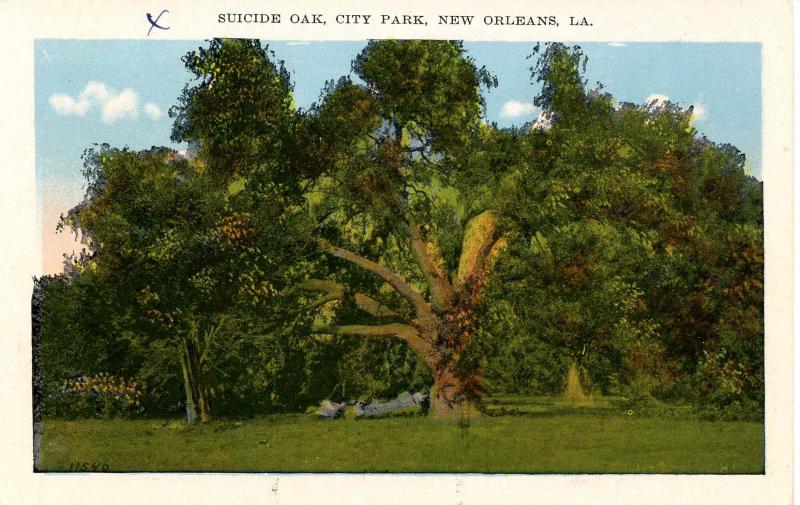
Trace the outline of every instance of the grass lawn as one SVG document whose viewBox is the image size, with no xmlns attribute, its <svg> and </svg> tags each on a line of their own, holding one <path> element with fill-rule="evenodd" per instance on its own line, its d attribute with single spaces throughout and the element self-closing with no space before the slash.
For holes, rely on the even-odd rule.
<svg viewBox="0 0 800 505">
<path fill-rule="evenodd" d="M 597 404 L 593 407 L 572 408 L 554 400 L 499 398 L 492 403 L 495 410 L 504 409 L 505 415 L 472 419 L 468 425 L 422 417 L 397 417 L 368 420 L 343 419 L 321 420 L 302 414 L 274 415 L 236 422 L 223 420 L 188 427 L 178 420 L 45 420 L 41 449 L 41 466 L 43 471 L 68 471 L 71 465 L 85 463 L 105 463 L 109 471 L 225 471 L 248 472 L 453 472 L 476 473 L 763 473 L 763 425 L 744 422 L 711 422 L 689 419 L 646 417 Z"/>
</svg>

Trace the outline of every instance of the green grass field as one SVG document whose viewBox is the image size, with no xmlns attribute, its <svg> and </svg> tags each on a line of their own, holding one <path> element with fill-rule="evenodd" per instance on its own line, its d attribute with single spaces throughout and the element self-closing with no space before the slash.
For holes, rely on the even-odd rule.
<svg viewBox="0 0 800 505">
<path fill-rule="evenodd" d="M 41 453 L 41 468 L 45 471 L 68 471 L 71 465 L 105 463 L 109 471 L 335 472 L 435 472 L 506 473 L 763 473 L 763 425 L 743 422 L 710 422 L 691 419 L 644 417 L 635 412 L 625 412 L 597 402 L 594 407 L 572 408 L 557 400 L 497 398 L 491 407 L 496 411 L 503 409 L 504 415 L 471 419 L 468 424 L 415 416 L 365 420 L 346 419 L 322 420 L 303 414 L 276 415 L 241 421 L 218 421 L 188 427 L 178 420 L 45 420 Z"/>
</svg>

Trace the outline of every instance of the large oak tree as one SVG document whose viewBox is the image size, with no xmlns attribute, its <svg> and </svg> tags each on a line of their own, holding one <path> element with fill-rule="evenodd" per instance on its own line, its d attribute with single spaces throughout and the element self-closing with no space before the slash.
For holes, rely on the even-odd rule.
<svg viewBox="0 0 800 505">
<path fill-rule="evenodd" d="M 353 76 L 327 82 L 318 102 L 305 110 L 295 107 L 288 72 L 258 40 L 216 40 L 183 58 L 193 77 L 173 110 L 173 140 L 189 142 L 193 154 L 188 161 L 167 150 L 101 152 L 88 174 L 91 183 L 88 199 L 71 214 L 73 225 L 88 232 L 92 240 L 91 268 L 118 288 L 128 318 L 168 342 L 182 366 L 188 406 L 197 402 L 202 419 L 208 417 L 209 362 L 206 351 L 229 323 L 239 332 L 299 333 L 321 340 L 343 336 L 402 341 L 431 370 L 433 412 L 441 418 L 472 413 L 484 387 L 481 365 L 490 347 L 515 346 L 520 336 L 538 339 L 581 363 L 601 384 L 610 375 L 630 384 L 640 374 L 696 373 L 698 360 L 735 359 L 734 370 L 746 370 L 758 388 L 761 327 L 760 185 L 745 174 L 742 155 L 697 136 L 689 112 L 674 106 L 614 106 L 611 96 L 588 88 L 582 77 L 583 55 L 558 43 L 535 49 L 539 61 L 531 71 L 543 88 L 534 101 L 545 113 L 540 120 L 521 129 L 504 130 L 483 121 L 483 94 L 497 84 L 492 75 L 469 58 L 460 43 L 449 41 L 370 41 L 353 62 Z M 742 316 L 750 321 L 743 332 L 733 331 L 730 321 Z M 721 342 L 735 354 L 714 354 Z M 675 296 L 687 300 L 679 308 L 670 305 Z"/>
</svg>

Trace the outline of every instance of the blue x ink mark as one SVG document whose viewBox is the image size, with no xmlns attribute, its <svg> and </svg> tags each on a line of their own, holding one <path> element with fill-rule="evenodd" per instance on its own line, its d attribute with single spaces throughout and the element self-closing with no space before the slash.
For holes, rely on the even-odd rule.
<svg viewBox="0 0 800 505">
<path fill-rule="evenodd" d="M 147 37 L 148 36 L 154 27 L 164 30 L 168 30 L 170 27 L 159 26 L 158 22 L 163 14 L 170 12 L 167 10 L 163 10 L 153 21 L 152 15 L 149 13 L 146 14 L 147 19 L 151 25 L 148 31 Z"/>
</svg>

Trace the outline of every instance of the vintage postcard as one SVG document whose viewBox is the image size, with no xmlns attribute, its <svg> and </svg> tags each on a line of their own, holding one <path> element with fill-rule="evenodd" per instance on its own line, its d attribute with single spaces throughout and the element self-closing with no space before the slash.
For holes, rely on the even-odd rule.
<svg viewBox="0 0 800 505">
<path fill-rule="evenodd" d="M 4 206 L 16 238 L 8 256 L 7 320 L 6 468 L 13 484 L 0 498 L 11 503 L 176 502 L 215 503 L 790 503 L 792 456 L 792 252 L 791 3 L 693 4 L 686 2 L 439 3 L 275 2 L 145 4 L 66 1 L 5 5 L 6 133 L 11 160 Z"/>
</svg>

